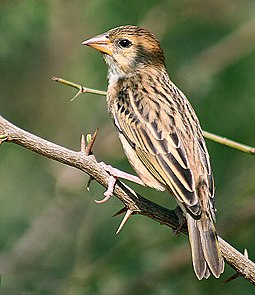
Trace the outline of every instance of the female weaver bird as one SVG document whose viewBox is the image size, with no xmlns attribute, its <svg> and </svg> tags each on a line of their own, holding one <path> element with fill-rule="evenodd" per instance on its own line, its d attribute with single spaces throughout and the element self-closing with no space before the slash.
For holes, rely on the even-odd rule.
<svg viewBox="0 0 255 295">
<path fill-rule="evenodd" d="M 183 93 L 170 80 L 166 70 L 163 52 L 155 36 L 143 28 L 129 25 L 115 28 L 81 43 L 92 47 L 103 53 L 104 58 L 108 66 L 108 81 L 107 104 L 109 112 L 119 133 L 119 137 L 127 157 L 143 184 L 161 191 L 166 190 L 174 195 L 186 218 L 187 222 L 194 270 L 198 279 L 208 278 L 211 272 L 217 279 L 224 270 L 224 263 L 219 246 L 215 228 L 214 185 L 209 156 L 198 119 L 191 105 Z"/>
</svg>

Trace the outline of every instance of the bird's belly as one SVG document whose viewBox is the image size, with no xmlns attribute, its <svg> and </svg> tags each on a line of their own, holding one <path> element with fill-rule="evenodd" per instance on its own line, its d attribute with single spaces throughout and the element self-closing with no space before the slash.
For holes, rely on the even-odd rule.
<svg viewBox="0 0 255 295">
<path fill-rule="evenodd" d="M 124 136 L 120 133 L 119 132 L 119 137 L 123 147 L 125 153 L 130 163 L 136 172 L 139 177 L 144 183 L 145 185 L 158 190 L 163 191 L 165 190 L 165 186 L 161 183 L 153 176 L 152 176 L 148 170 L 144 165 L 136 154 L 134 150 L 130 145 Z"/>
</svg>

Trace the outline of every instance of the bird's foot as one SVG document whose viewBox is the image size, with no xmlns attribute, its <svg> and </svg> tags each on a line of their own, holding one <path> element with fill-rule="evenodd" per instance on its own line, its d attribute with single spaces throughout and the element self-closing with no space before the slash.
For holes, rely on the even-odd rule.
<svg viewBox="0 0 255 295">
<path fill-rule="evenodd" d="M 114 188 L 117 180 L 118 179 L 111 175 L 110 176 L 108 182 L 108 186 L 107 190 L 104 193 L 104 198 L 101 200 L 95 200 L 96 203 L 100 204 L 104 203 L 110 199 L 110 198 L 113 194 Z"/>
<path fill-rule="evenodd" d="M 103 162 L 100 163 L 100 164 L 104 169 L 106 171 L 111 175 L 117 179 L 117 178 L 121 178 L 125 180 L 129 180 L 130 181 L 144 186 L 144 182 L 137 176 L 124 172 L 118 169 L 113 167 L 110 165 L 106 164 Z"/>
<path fill-rule="evenodd" d="M 144 184 L 142 180 L 138 177 L 136 176 L 122 171 L 109 165 L 104 163 L 105 162 L 101 162 L 100 164 L 102 168 L 110 174 L 110 176 L 108 182 L 108 187 L 105 193 L 104 194 L 105 197 L 101 200 L 95 200 L 97 201 L 95 202 L 100 204 L 105 202 L 110 199 L 110 198 L 113 194 L 115 185 L 117 181 L 118 178 L 121 178 L 144 186 Z"/>
</svg>

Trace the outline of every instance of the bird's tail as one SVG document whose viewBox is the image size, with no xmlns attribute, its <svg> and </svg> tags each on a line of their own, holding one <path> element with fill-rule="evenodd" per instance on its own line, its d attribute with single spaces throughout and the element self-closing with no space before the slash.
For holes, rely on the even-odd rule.
<svg viewBox="0 0 255 295">
<path fill-rule="evenodd" d="M 217 279 L 222 274 L 224 270 L 224 261 L 220 250 L 216 232 L 213 221 L 211 220 L 209 216 L 202 216 L 202 218 L 198 220 L 193 219 L 188 212 L 186 215 L 188 227 L 189 236 L 191 248 L 192 258 L 194 270 L 197 277 L 200 281 L 203 278 L 208 278 L 211 272 Z"/>
</svg>

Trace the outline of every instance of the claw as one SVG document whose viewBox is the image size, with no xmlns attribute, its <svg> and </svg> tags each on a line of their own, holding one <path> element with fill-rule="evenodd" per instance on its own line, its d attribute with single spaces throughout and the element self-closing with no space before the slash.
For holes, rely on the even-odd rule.
<svg viewBox="0 0 255 295">
<path fill-rule="evenodd" d="M 110 199 L 110 198 L 113 194 L 115 184 L 117 180 L 114 176 L 110 175 L 108 182 L 108 186 L 107 190 L 104 194 L 105 198 L 104 198 L 101 200 L 95 200 L 95 202 L 99 204 L 104 203 Z"/>
<path fill-rule="evenodd" d="M 100 204 L 105 202 L 113 195 L 114 187 L 118 178 L 121 178 L 126 179 L 139 184 L 142 185 L 144 185 L 143 181 L 138 177 L 124 172 L 112 167 L 113 166 L 108 165 L 103 162 L 100 163 L 100 164 L 103 169 L 110 174 L 108 182 L 108 186 L 107 190 L 104 194 L 105 198 L 101 200 L 95 200 L 97 201 L 95 202 Z M 94 137 L 96 136 L 96 132 L 93 136 Z M 92 137 L 92 139 L 91 142 L 93 139 Z"/>
<path fill-rule="evenodd" d="M 109 195 L 105 196 L 102 200 L 96 200 L 94 201 L 98 204 L 101 204 L 106 202 L 110 199 L 111 195 Z"/>
</svg>

